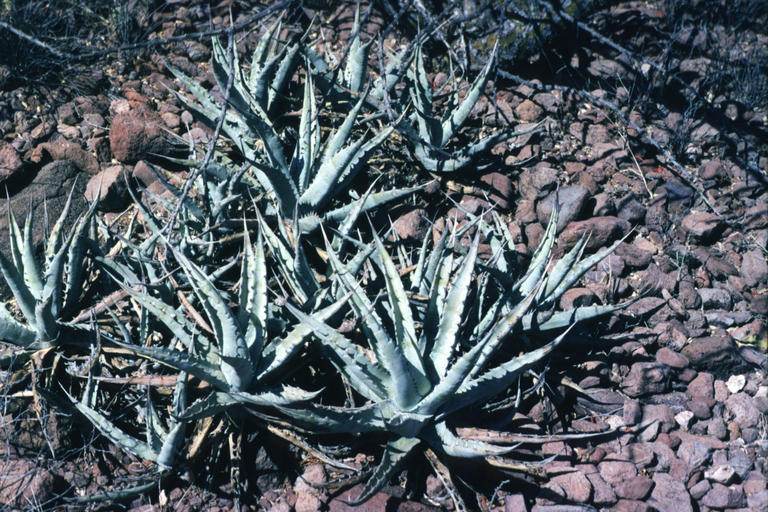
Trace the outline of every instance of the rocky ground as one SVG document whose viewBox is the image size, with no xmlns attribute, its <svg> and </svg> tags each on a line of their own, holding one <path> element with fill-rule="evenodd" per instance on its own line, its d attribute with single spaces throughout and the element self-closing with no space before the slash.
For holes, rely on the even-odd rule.
<svg viewBox="0 0 768 512">
<path fill-rule="evenodd" d="M 587 274 L 583 283 L 562 297 L 569 304 L 609 303 L 644 294 L 625 311 L 579 331 L 549 370 L 565 378 L 559 388 L 563 401 L 538 400 L 522 405 L 509 430 L 553 434 L 553 441 L 530 447 L 531 458 L 554 457 L 536 469 L 509 468 L 488 472 L 495 485 L 465 500 L 468 509 L 542 512 L 768 510 L 766 337 L 768 308 L 768 228 L 765 10 L 757 10 L 754 24 L 727 18 L 701 20 L 690 13 L 721 2 L 690 2 L 691 12 L 664 2 L 621 2 L 590 15 L 588 26 L 641 55 L 633 58 L 599 42 L 557 55 L 571 65 L 570 71 L 553 70 L 552 56 L 540 53 L 519 64 L 526 82 L 499 73 L 473 114 L 477 131 L 545 120 L 548 130 L 514 139 L 493 149 L 505 163 L 479 177 L 459 177 L 434 184 L 392 219 L 402 240 L 429 236 L 430 226 L 493 206 L 506 217 L 523 260 L 536 248 L 556 200 L 561 204 L 558 247 L 568 249 L 589 231 L 588 252 L 627 236 L 614 254 Z M 207 141 L 212 132 L 191 116 L 167 89 L 179 89 L 161 63 L 165 59 L 210 88 L 215 84 L 207 66 L 211 51 L 206 41 L 186 40 L 136 54 L 108 56 L 74 87 L 7 82 L 0 94 L 0 180 L 7 186 L 13 211 L 59 211 L 73 185 L 77 210 L 99 196 L 113 220 L 130 205 L 125 176 L 131 176 L 150 190 L 163 191 L 146 162 L 158 154 L 173 154 L 186 140 Z M 0 432 L 0 501 L 6 509 L 107 510 L 233 510 L 238 501 L 245 510 L 352 510 L 344 501 L 360 489 L 323 487 L 338 475 L 312 457 L 287 448 L 265 434 L 242 455 L 240 478 L 250 480 L 251 495 L 238 497 L 225 442 L 211 445 L 208 474 L 226 474 L 226 478 L 201 478 L 200 472 L 162 482 L 138 498 L 77 505 L 76 498 L 128 486 L 147 466 L 113 448 L 77 420 L 54 412 L 23 391 L 4 398 Z M 410 468 L 407 486 L 394 483 L 358 510 L 437 510 L 456 506 L 437 473 Z M 170 3 L 148 15 L 150 41 L 226 24 L 228 1 L 210 8 L 207 2 Z M 351 12 L 347 9 L 316 11 L 331 37 Z M 569 442 L 556 438 L 564 429 L 582 433 L 624 429 L 622 434 Z M 658 95 L 659 79 L 665 92 L 682 88 L 671 76 L 696 89 L 700 102 Z M 664 62 L 668 76 L 649 80 L 642 61 Z M 728 75 L 729 64 L 753 57 L 758 68 Z M 519 71 L 502 62 L 499 69 L 510 74 Z M 415 181 L 429 180 L 414 167 Z M 658 141 L 666 155 L 642 136 Z M 385 26 L 371 22 L 371 34 Z M 8 250 L 3 233 L 0 250 Z"/>
</svg>

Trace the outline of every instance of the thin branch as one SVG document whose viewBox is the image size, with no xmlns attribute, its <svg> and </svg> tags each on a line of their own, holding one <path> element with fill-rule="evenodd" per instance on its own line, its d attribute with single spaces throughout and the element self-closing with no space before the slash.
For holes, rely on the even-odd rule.
<svg viewBox="0 0 768 512">
<path fill-rule="evenodd" d="M 77 58 L 73 55 L 68 53 L 64 53 L 44 42 L 39 40 L 12 26 L 0 20 L 0 27 L 9 31 L 18 37 L 23 39 L 33 44 L 34 45 L 44 49 L 59 59 L 71 60 Z"/>
<path fill-rule="evenodd" d="M 166 233 L 169 238 L 179 214 L 194 182 L 201 173 L 202 173 L 204 190 L 203 199 L 210 214 L 210 205 L 208 204 L 207 183 L 206 175 L 208 166 L 213 156 L 216 144 L 226 117 L 232 87 L 236 70 L 234 70 L 234 53 L 236 50 L 234 42 L 234 28 L 228 32 L 228 66 L 229 70 L 226 87 L 224 91 L 224 99 L 221 112 L 217 121 L 214 132 L 210 140 L 205 154 L 200 166 L 195 169 L 187 178 L 175 209 L 168 222 L 166 228 Z"/>
<path fill-rule="evenodd" d="M 62 51 L 0 20 L 0 27 L 5 29 L 36 46 L 44 49 L 59 59 L 74 61 L 85 60 L 123 51 L 154 47 L 170 43 L 210 37 L 240 30 L 269 15 L 285 8 L 291 4 L 291 0 L 283 0 L 261 10 L 252 16 L 229 27 L 195 32 L 148 41 L 117 46 L 80 54 L 75 54 Z"/>
</svg>

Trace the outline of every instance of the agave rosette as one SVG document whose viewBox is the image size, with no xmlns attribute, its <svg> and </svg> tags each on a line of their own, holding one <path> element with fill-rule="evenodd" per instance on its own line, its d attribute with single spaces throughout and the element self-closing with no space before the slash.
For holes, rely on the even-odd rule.
<svg viewBox="0 0 768 512">
<path fill-rule="evenodd" d="M 350 294 L 352 308 L 361 321 L 360 328 L 368 348 L 354 342 L 316 318 L 288 305 L 289 310 L 303 323 L 313 328 L 314 334 L 349 383 L 368 403 L 360 407 L 339 407 L 316 404 L 300 409 L 280 408 L 300 425 L 318 432 L 387 432 L 392 435 L 379 464 L 357 501 L 364 502 L 387 482 L 410 451 L 422 441 L 439 453 L 457 457 L 488 457 L 509 453 L 514 448 L 461 438 L 452 431 L 449 423 L 460 411 L 485 404 L 490 399 L 507 391 L 523 373 L 541 362 L 566 337 L 567 329 L 541 346 L 515 356 L 505 346 L 510 335 L 529 331 L 537 313 L 548 306 L 560 288 L 582 274 L 583 266 L 567 255 L 548 271 L 555 229 L 549 229 L 526 274 L 511 286 L 510 290 L 484 309 L 483 289 L 476 288 L 474 296 L 469 292 L 485 273 L 478 269 L 478 247 L 480 236 L 477 232 L 465 256 L 457 255 L 444 235 L 428 257 L 423 249 L 413 278 L 412 289 L 425 291 L 426 303 L 422 308 L 413 306 L 393 260 L 375 234 L 372 258 L 386 284 L 383 304 L 372 302 L 362 286 L 328 245 L 329 260 L 344 291 Z M 567 312 L 572 321 L 562 326 L 558 319 L 536 326 L 537 332 L 570 326 L 578 321 L 611 311 L 613 309 L 583 309 Z M 607 253 L 602 251 L 595 258 L 602 259 Z M 595 261 L 587 258 L 587 263 L 590 267 Z M 383 320 L 380 311 L 390 317 Z"/>
<path fill-rule="evenodd" d="M 433 91 L 425 69 L 422 44 L 418 45 L 412 66 L 408 73 L 410 88 L 410 99 L 415 107 L 416 130 L 407 122 L 401 122 L 398 127 L 408 138 L 414 146 L 414 156 L 427 171 L 434 173 L 450 173 L 487 167 L 491 149 L 498 143 L 539 129 L 539 125 L 533 125 L 526 128 L 502 130 L 454 151 L 448 148 L 450 142 L 469 118 L 474 107 L 484 91 L 498 46 L 494 47 L 486 64 L 469 88 L 461 101 L 458 100 L 458 91 L 454 90 L 450 93 L 451 105 L 440 118 L 435 116 Z"/>
<path fill-rule="evenodd" d="M 247 162 L 251 164 L 252 184 L 257 185 L 275 202 L 283 218 L 296 219 L 297 231 L 308 232 L 317 228 L 321 222 L 340 223 L 354 207 L 353 203 L 329 208 L 331 201 L 346 191 L 373 152 L 393 131 L 392 126 L 370 131 L 356 140 L 352 140 L 353 129 L 358 128 L 357 120 L 367 96 L 367 91 L 358 92 L 341 125 L 321 143 L 321 126 L 311 71 L 305 73 L 300 119 L 296 141 L 292 146 L 286 142 L 287 133 L 279 134 L 271 113 L 277 101 L 289 105 L 291 101 L 286 86 L 291 76 L 280 74 L 279 84 L 267 71 L 253 73 L 255 69 L 271 69 L 264 60 L 261 43 L 252 58 L 250 77 L 246 78 L 235 51 L 231 70 L 227 52 L 218 39 L 213 39 L 212 69 L 220 88 L 224 90 L 230 74 L 235 73 L 222 129 L 235 144 Z M 196 103 L 177 93 L 184 103 L 213 125 L 221 114 L 221 109 L 211 94 L 189 77 L 173 67 L 168 68 L 196 98 Z M 372 193 L 363 207 L 367 210 L 412 193 L 416 188 L 406 188 Z M 345 75 L 350 82 L 359 85 L 365 70 L 358 57 L 360 48 L 354 50 Z M 298 55 L 294 50 L 299 43 L 295 43 L 290 51 L 280 52 L 267 62 L 282 59 L 277 69 L 294 69 Z M 270 30 L 264 38 L 274 38 L 274 32 Z M 277 91 L 273 97 L 269 95 L 270 91 Z"/>
<path fill-rule="evenodd" d="M 212 415 L 234 405 L 245 403 L 260 406 L 288 405 L 312 399 L 316 394 L 279 382 L 287 371 L 288 364 L 300 351 L 312 328 L 304 324 L 296 325 L 281 338 L 268 340 L 267 331 L 269 316 L 266 277 L 266 260 L 261 236 L 254 245 L 246 234 L 238 290 L 235 297 L 214 286 L 215 276 L 209 275 L 177 249 L 170 247 L 193 294 L 192 298 L 202 309 L 206 317 L 192 312 L 191 299 L 187 308 L 180 308 L 135 287 L 135 275 L 123 264 L 102 257 L 99 261 L 117 277 L 124 291 L 174 336 L 168 347 L 132 343 L 127 328 L 115 319 L 123 336 L 122 346 L 141 356 L 160 362 L 178 371 L 184 371 L 211 384 L 214 392 L 189 407 L 181 417 L 190 420 Z M 337 304 L 312 313 L 318 318 L 326 319 L 342 305 Z M 238 304 L 234 307 L 230 306 L 232 299 Z M 178 343 L 184 350 L 173 348 Z"/>
<path fill-rule="evenodd" d="M 88 246 L 86 231 L 95 208 L 95 204 L 74 225 L 65 237 L 62 232 L 71 206 L 72 192 L 47 239 L 42 262 L 38 260 L 32 235 L 33 213 L 30 207 L 22 232 L 8 204 L 10 259 L 0 252 L 0 269 L 26 322 L 19 321 L 11 315 L 4 304 L 0 304 L 0 340 L 27 349 L 40 349 L 75 341 L 63 336 L 67 323 L 77 311 L 84 285 L 88 277 L 86 261 Z"/>
</svg>

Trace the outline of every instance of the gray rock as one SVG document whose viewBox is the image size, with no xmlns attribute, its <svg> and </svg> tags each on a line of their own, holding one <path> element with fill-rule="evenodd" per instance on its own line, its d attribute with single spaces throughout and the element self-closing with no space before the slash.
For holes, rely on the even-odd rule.
<svg viewBox="0 0 768 512">
<path fill-rule="evenodd" d="M 697 419 L 704 420 L 708 419 L 712 417 L 712 406 L 714 405 L 714 401 L 703 399 L 695 399 L 690 401 L 686 404 L 688 409 L 692 412 Z"/>
<path fill-rule="evenodd" d="M 755 511 L 764 511 L 768 510 L 768 490 L 762 490 L 762 491 L 751 494 L 747 496 L 747 505 L 750 510 Z"/>
<path fill-rule="evenodd" d="M 79 144 L 65 139 L 61 138 L 56 141 L 41 143 L 32 150 L 29 155 L 29 159 L 34 162 L 41 164 L 48 161 L 48 159 L 55 161 L 60 160 L 66 160 L 71 162 L 81 170 L 93 174 L 99 172 L 99 164 L 96 156 L 85 150 Z"/>
<path fill-rule="evenodd" d="M 693 196 L 695 190 L 675 177 L 665 181 L 663 186 L 670 201 L 679 201 L 687 199 Z"/>
<path fill-rule="evenodd" d="M 519 190 L 520 194 L 523 198 L 532 200 L 545 197 L 548 192 L 555 188 L 560 171 L 550 167 L 546 163 L 541 163 L 534 169 L 529 169 L 521 174 L 519 184 Z"/>
<path fill-rule="evenodd" d="M 726 425 L 722 418 L 713 418 L 708 422 L 707 427 L 707 434 L 715 438 L 720 440 L 724 440 L 728 437 L 728 433 Z"/>
<path fill-rule="evenodd" d="M 711 373 L 701 372 L 688 384 L 688 391 L 692 397 L 709 400 L 714 400 L 714 377 Z"/>
<path fill-rule="evenodd" d="M 634 477 L 637 475 L 637 470 L 635 464 L 629 461 L 615 460 L 604 460 L 598 464 L 599 473 L 603 480 L 614 487 L 624 481 Z"/>
<path fill-rule="evenodd" d="M 729 338 L 718 336 L 710 336 L 695 339 L 681 350 L 681 354 L 688 358 L 693 368 L 699 371 L 727 368 L 731 368 L 738 365 L 738 353 Z"/>
<path fill-rule="evenodd" d="M 523 494 L 512 494 L 504 497 L 504 508 L 505 512 L 528 512 L 528 508 Z"/>
<path fill-rule="evenodd" d="M 663 347 L 657 351 L 656 356 L 657 362 L 678 370 L 686 368 L 689 363 L 688 359 L 680 354 L 666 347 Z"/>
<path fill-rule="evenodd" d="M 26 459 L 14 459 L 3 457 L 0 461 L 0 504 L 16 509 L 26 509 L 32 503 L 44 503 L 53 497 L 56 485 L 56 478 L 54 474 L 39 465 L 34 458 Z"/>
<path fill-rule="evenodd" d="M 679 445 L 677 452 L 678 457 L 683 460 L 691 471 L 695 470 L 701 467 L 709 461 L 712 448 L 702 443 L 691 441 L 684 441 Z"/>
<path fill-rule="evenodd" d="M 85 192 L 85 197 L 89 202 L 98 201 L 98 209 L 102 211 L 117 212 L 124 210 L 128 205 L 131 199 L 128 190 L 129 183 L 128 180 L 129 174 L 126 168 L 121 165 L 115 165 L 106 168 L 94 176 L 88 181 Z"/>
<path fill-rule="evenodd" d="M 734 318 L 727 311 L 721 310 L 715 310 L 713 311 L 707 311 L 704 315 L 706 319 L 708 326 L 713 327 L 717 327 L 725 329 L 732 327 L 735 323 Z"/>
<path fill-rule="evenodd" d="M 675 415 L 670 406 L 666 404 L 647 404 L 643 406 L 643 422 L 647 423 L 654 420 L 658 420 L 660 428 L 664 432 L 668 432 L 676 426 Z"/>
<path fill-rule="evenodd" d="M 683 279 L 678 284 L 678 293 L 677 297 L 686 309 L 692 309 L 699 308 L 701 304 L 701 299 L 693 283 L 688 279 Z"/>
<path fill-rule="evenodd" d="M 720 509 L 743 507 L 747 504 L 746 498 L 742 486 L 737 484 L 729 486 L 728 487 L 718 483 L 714 483 L 709 491 L 701 498 L 701 503 L 711 508 Z"/>
<path fill-rule="evenodd" d="M 337 496 L 328 503 L 328 512 L 376 512 L 389 509 L 389 502 L 393 498 L 392 494 L 385 490 L 377 493 L 367 501 L 359 506 L 354 506 L 347 504 L 359 496 L 363 490 L 363 485 L 359 484 L 349 489 Z M 420 505 L 413 502 L 403 501 L 400 505 L 407 510 L 414 510 L 419 511 L 423 510 Z M 299 509 L 297 499 L 297 506 L 293 509 L 297 512 Z M 326 510 L 324 507 L 317 510 Z"/>
<path fill-rule="evenodd" d="M 768 264 L 764 253 L 758 249 L 754 249 L 743 253 L 742 258 L 740 273 L 744 279 L 746 284 L 751 287 L 757 286 L 765 283 L 768 278 Z"/>
<path fill-rule="evenodd" d="M 639 437 L 640 441 L 645 442 L 651 442 L 657 439 L 661 429 L 661 425 L 659 422 L 655 422 L 646 425 L 639 433 Z"/>
<path fill-rule="evenodd" d="M 163 119 L 155 112 L 151 111 L 147 108 L 141 108 L 118 114 L 112 119 L 109 137 L 111 150 L 116 159 L 125 163 L 134 163 L 141 159 L 145 159 L 153 154 L 167 154 L 172 147 L 165 136 Z"/>
<path fill-rule="evenodd" d="M 131 173 L 132 177 L 137 180 L 146 187 L 158 181 L 158 177 L 152 168 L 150 164 L 143 160 L 139 160 L 135 165 Z"/>
<path fill-rule="evenodd" d="M 703 307 L 706 309 L 730 309 L 732 302 L 730 293 L 726 290 L 719 288 L 699 288 L 698 293 L 701 298 Z"/>
<path fill-rule="evenodd" d="M 618 497 L 627 499 L 638 500 L 643 500 L 647 497 L 654 485 L 653 480 L 643 476 L 637 476 L 622 482 L 615 486 L 615 492 Z"/>
<path fill-rule="evenodd" d="M 524 230 L 527 241 L 527 246 L 530 253 L 533 254 L 540 244 L 541 241 L 545 232 L 544 228 L 540 224 L 536 222 L 527 225 Z"/>
<path fill-rule="evenodd" d="M 627 310 L 633 314 L 639 316 L 651 315 L 656 313 L 666 304 L 666 300 L 660 297 L 644 297 L 639 299 L 628 307 Z"/>
<path fill-rule="evenodd" d="M 744 230 L 756 230 L 768 227 L 768 206 L 763 202 L 758 202 L 758 204 L 747 209 L 745 213 L 745 221 L 743 227 Z"/>
<path fill-rule="evenodd" d="M 12 145 L 4 141 L 0 140 L 0 184 L 10 178 L 15 177 L 19 172 L 23 170 L 23 163 L 16 150 Z"/>
<path fill-rule="evenodd" d="M 627 395 L 634 398 L 649 394 L 662 393 L 669 388 L 671 376 L 671 371 L 669 366 L 655 362 L 639 362 L 633 364 L 629 373 L 622 382 L 622 388 Z"/>
<path fill-rule="evenodd" d="M 654 508 L 645 502 L 640 500 L 621 499 L 616 502 L 616 505 L 610 510 L 618 512 L 655 512 Z"/>
<path fill-rule="evenodd" d="M 575 307 L 586 306 L 594 304 L 597 302 L 597 296 L 590 288 L 576 287 L 566 290 L 560 298 L 560 305 L 563 310 L 569 310 Z"/>
<path fill-rule="evenodd" d="M 729 466 L 733 468 L 740 480 L 746 479 L 750 474 L 750 472 L 755 464 L 755 461 L 741 449 L 739 447 L 729 451 L 727 462 Z"/>
<path fill-rule="evenodd" d="M 593 194 L 589 203 L 594 203 L 591 209 L 591 213 L 590 217 L 595 216 L 615 216 L 616 213 L 615 206 L 609 194 L 603 192 L 595 193 L 597 186 L 595 183 L 594 190 L 590 190 L 590 193 Z"/>
<path fill-rule="evenodd" d="M 626 266 L 632 269 L 642 269 L 647 267 L 652 260 L 653 254 L 630 243 L 622 242 L 615 250 L 614 255 L 622 259 L 622 260 Z"/>
<path fill-rule="evenodd" d="M 543 109 L 539 105 L 528 99 L 526 99 L 515 108 L 515 115 L 521 120 L 527 122 L 533 122 L 538 120 L 543 113 Z"/>
<path fill-rule="evenodd" d="M 618 210 L 617 217 L 625 220 L 632 224 L 636 224 L 645 218 L 647 210 L 636 198 L 631 197 L 627 200 L 619 202 L 617 208 Z"/>
<path fill-rule="evenodd" d="M 641 274 L 641 281 L 639 289 L 649 292 L 657 294 L 661 292 L 665 292 L 674 293 L 679 281 L 677 272 L 664 272 L 656 263 L 651 263 Z M 657 299 L 660 297 L 646 297 L 646 299 Z"/>
<path fill-rule="evenodd" d="M 660 512 L 693 512 L 693 507 L 691 502 L 691 498 L 684 484 L 667 473 L 656 473 L 653 477 L 655 485 L 648 503 L 654 507 Z"/>
<path fill-rule="evenodd" d="M 703 162 L 699 169 L 699 177 L 705 180 L 709 180 L 717 178 L 727 178 L 727 170 L 721 161 L 717 159 L 709 161 Z"/>
<path fill-rule="evenodd" d="M 538 93 L 533 96 L 533 101 L 537 103 L 543 107 L 546 111 L 550 113 L 554 113 L 558 111 L 558 107 L 562 104 L 560 97 L 554 94 L 550 93 Z"/>
<path fill-rule="evenodd" d="M 517 208 L 515 214 L 515 221 L 519 222 L 522 225 L 524 225 L 536 222 L 537 218 L 535 207 L 535 201 L 528 199 L 521 199 L 515 203 L 517 203 Z"/>
<path fill-rule="evenodd" d="M 652 448 L 647 443 L 632 443 L 622 447 L 620 454 L 621 458 L 625 459 L 635 464 L 639 470 L 648 467 L 655 463 L 656 459 L 656 455 Z"/>
<path fill-rule="evenodd" d="M 559 242 L 560 246 L 566 249 L 572 248 L 585 233 L 589 233 L 590 237 L 587 246 L 587 250 L 594 250 L 606 246 L 611 242 L 625 235 L 629 230 L 631 226 L 627 221 L 616 217 L 604 216 L 606 217 L 594 217 L 588 220 L 571 222 L 566 226 L 561 235 Z"/>
<path fill-rule="evenodd" d="M 326 500 L 327 494 L 322 485 L 326 480 L 326 475 L 322 464 L 313 464 L 306 467 L 302 475 L 298 477 L 294 485 L 294 490 L 297 494 L 295 507 L 296 512 L 312 512 L 320 509 Z"/>
<path fill-rule="evenodd" d="M 537 504 L 532 507 L 531 512 L 594 512 L 594 508 L 588 505 L 547 505 Z"/>
<path fill-rule="evenodd" d="M 760 319 L 755 319 L 742 326 L 733 329 L 730 333 L 733 338 L 738 341 L 744 343 L 754 343 L 762 339 L 768 338 L 768 328 L 765 321 Z"/>
<path fill-rule="evenodd" d="M 494 205 L 503 210 L 508 210 L 513 191 L 513 187 L 512 180 L 506 175 L 497 172 L 493 172 L 481 176 L 480 181 L 486 185 L 488 198 L 491 205 Z"/>
<path fill-rule="evenodd" d="M 654 442 L 642 443 L 642 445 L 648 447 L 654 453 L 654 465 L 648 467 L 648 471 L 659 472 L 668 472 L 673 460 L 677 460 L 675 453 L 671 447 L 660 441 L 656 441 Z"/>
<path fill-rule="evenodd" d="M 623 414 L 623 419 L 625 424 L 629 426 L 634 425 L 638 423 L 642 420 L 643 411 L 639 401 L 635 400 L 628 400 L 624 403 Z"/>
<path fill-rule="evenodd" d="M 761 414 L 755 403 L 754 399 L 748 394 L 744 392 L 739 392 L 728 397 L 726 401 L 726 407 L 732 418 L 738 423 L 741 428 L 754 427 L 760 422 Z"/>
<path fill-rule="evenodd" d="M 711 489 L 711 485 L 708 480 L 702 479 L 690 488 L 689 491 L 690 494 L 693 499 L 698 500 L 707 493 Z"/>
<path fill-rule="evenodd" d="M 540 222 L 545 225 L 549 222 L 555 202 L 559 205 L 557 231 L 560 232 L 566 225 L 575 220 L 581 215 L 589 193 L 584 187 L 576 185 L 564 187 L 551 193 L 537 204 L 537 215 Z"/>
<path fill-rule="evenodd" d="M 592 486 L 589 480 L 580 472 L 574 472 L 576 471 L 555 476 L 544 486 L 561 495 L 568 501 L 579 503 L 587 503 L 592 495 Z"/>
<path fill-rule="evenodd" d="M 727 464 L 722 464 L 705 471 L 705 478 L 710 481 L 718 483 L 723 485 L 727 485 L 733 482 L 736 476 L 736 472 L 733 467 Z"/>
<path fill-rule="evenodd" d="M 739 272 L 734 264 L 724 258 L 712 256 L 705 261 L 705 267 L 712 277 L 716 279 L 726 279 L 730 276 L 737 276 Z"/>
<path fill-rule="evenodd" d="M 713 242 L 720 234 L 723 230 L 725 226 L 718 216 L 710 212 L 702 211 L 695 211 L 688 214 L 682 221 L 681 226 L 684 233 L 697 243 L 707 244 Z"/>
<path fill-rule="evenodd" d="M 604 480 L 599 473 L 588 473 L 586 476 L 592 484 L 593 491 L 592 500 L 592 504 L 599 506 L 610 506 L 617 502 L 617 498 L 612 488 Z"/>
<path fill-rule="evenodd" d="M 416 208 L 398 217 L 393 223 L 393 228 L 399 240 L 414 242 L 416 241 L 421 242 L 428 233 L 430 226 L 426 211 L 421 208 Z"/>
</svg>

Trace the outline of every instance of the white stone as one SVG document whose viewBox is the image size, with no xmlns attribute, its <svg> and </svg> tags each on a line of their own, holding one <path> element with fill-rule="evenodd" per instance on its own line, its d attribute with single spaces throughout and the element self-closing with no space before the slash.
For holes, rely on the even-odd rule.
<svg viewBox="0 0 768 512">
<path fill-rule="evenodd" d="M 745 386 L 746 382 L 746 377 L 743 375 L 732 375 L 726 383 L 726 385 L 730 393 L 733 394 L 740 392 Z"/>
<path fill-rule="evenodd" d="M 609 425 L 613 429 L 617 429 L 625 426 L 624 419 L 616 415 L 610 415 L 604 418 L 605 423 Z"/>
<path fill-rule="evenodd" d="M 725 485 L 727 485 L 732 481 L 736 474 L 735 470 L 731 466 L 727 464 L 721 465 L 706 471 L 705 474 L 705 478 L 712 481 Z"/>
<path fill-rule="evenodd" d="M 676 422 L 680 425 L 683 430 L 688 430 L 691 422 L 694 416 L 693 412 L 686 410 L 675 415 Z"/>
</svg>

